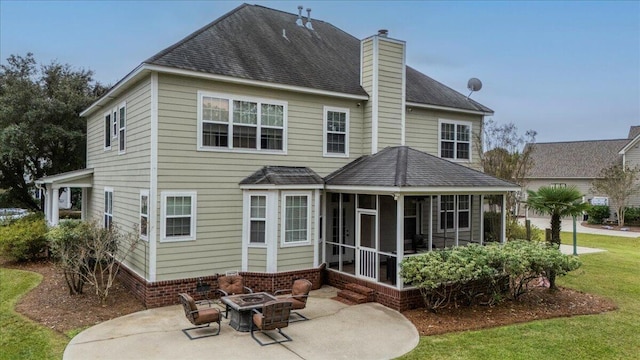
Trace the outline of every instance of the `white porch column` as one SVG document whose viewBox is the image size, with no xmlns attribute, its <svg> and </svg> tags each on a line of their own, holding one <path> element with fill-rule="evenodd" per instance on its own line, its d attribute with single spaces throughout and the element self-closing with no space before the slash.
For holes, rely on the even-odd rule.
<svg viewBox="0 0 640 360">
<path fill-rule="evenodd" d="M 429 197 L 429 220 L 428 245 L 428 250 L 431 251 L 433 250 L 433 225 L 434 227 L 433 220 L 433 197 L 431 194 Z"/>
<path fill-rule="evenodd" d="M 51 203 L 52 207 L 51 216 L 51 225 L 55 226 L 58 225 L 59 221 L 59 187 L 58 189 L 57 187 L 52 189 Z"/>
<path fill-rule="evenodd" d="M 396 224 L 397 222 L 396 231 L 397 248 L 396 271 L 396 282 L 398 289 L 403 289 L 404 285 L 401 279 L 400 270 L 400 264 L 403 259 L 404 255 L 404 210 L 405 200 L 404 195 L 400 194 L 397 198 L 396 202 L 397 208 Z"/>
<path fill-rule="evenodd" d="M 502 219 L 501 224 L 502 222 L 501 231 L 501 242 L 503 245 L 506 241 L 506 210 L 507 212 L 506 205 L 506 194 L 502 194 Z"/>
<path fill-rule="evenodd" d="M 455 246 L 458 247 L 459 245 L 459 218 L 458 214 L 459 206 L 459 195 L 454 195 L 454 218 L 455 238 Z"/>
<path fill-rule="evenodd" d="M 44 187 L 44 191 L 42 192 L 42 196 L 44 196 L 44 209 L 46 223 L 50 225 L 51 223 L 51 208 L 50 203 L 51 199 L 51 188 L 49 184 L 45 184 Z"/>
<path fill-rule="evenodd" d="M 480 211 L 480 245 L 484 245 L 484 195 L 480 195 L 480 207 L 479 205 Z"/>
<path fill-rule="evenodd" d="M 315 224 L 314 229 L 314 253 L 313 266 L 315 267 L 319 266 L 320 250 L 320 244 L 321 246 L 320 239 L 320 211 L 321 207 L 320 200 L 320 190 L 316 189 L 314 193 L 315 206 L 314 209 L 314 220 Z"/>
<path fill-rule="evenodd" d="M 88 188 L 82 188 L 81 211 L 81 220 L 85 221 L 88 217 L 87 215 L 88 205 L 88 198 L 87 200 L 88 194 Z"/>
</svg>

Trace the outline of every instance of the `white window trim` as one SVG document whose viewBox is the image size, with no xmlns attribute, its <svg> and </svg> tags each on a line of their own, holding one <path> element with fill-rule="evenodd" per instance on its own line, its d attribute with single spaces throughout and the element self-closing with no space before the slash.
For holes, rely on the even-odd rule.
<svg viewBox="0 0 640 360">
<path fill-rule="evenodd" d="M 281 238 L 281 247 L 287 247 L 306 246 L 311 245 L 311 222 L 312 194 L 309 190 L 309 192 L 282 192 L 281 197 L 281 226 L 280 230 Z M 307 237 L 306 241 L 288 242 L 290 243 L 285 242 L 286 234 L 286 198 L 291 196 L 303 196 L 307 197 Z"/>
<path fill-rule="evenodd" d="M 113 121 L 111 117 L 112 117 L 112 113 L 113 112 L 109 111 L 103 114 L 102 121 L 102 125 L 104 134 L 103 145 L 104 151 L 106 151 L 111 150 L 112 142 L 112 136 L 111 131 L 113 130 L 112 123 Z M 106 133 L 106 125 L 107 117 L 109 117 L 109 133 Z M 109 146 L 106 145 L 107 139 L 109 142 Z"/>
<path fill-rule="evenodd" d="M 126 140 L 127 142 L 126 129 L 127 120 L 128 116 L 127 115 L 126 102 L 122 102 L 117 108 L 117 112 L 118 116 L 117 115 L 118 125 L 118 131 L 117 135 L 118 139 L 118 154 L 125 154 L 127 147 Z M 125 117 L 123 126 L 121 126 L 120 121 L 120 113 L 121 109 L 124 109 Z M 124 141 L 122 150 L 120 147 L 120 141 Z M 122 135 L 119 134 L 122 133 Z M 124 140 L 121 139 L 124 138 Z"/>
<path fill-rule="evenodd" d="M 446 230 L 449 232 L 455 232 L 456 227 L 455 226 L 457 220 L 459 223 L 459 214 L 461 210 L 459 208 L 459 196 L 469 196 L 469 208 L 461 211 L 467 211 L 469 214 L 469 225 L 471 225 L 471 210 L 471 200 L 472 194 L 449 194 L 450 196 L 454 196 L 454 210 L 452 211 L 454 214 L 454 227 Z M 444 227 L 441 226 L 442 208 L 441 195 L 438 195 L 437 200 L 438 207 L 437 218 L 437 229 L 438 233 L 445 233 Z M 461 227 L 457 229 L 460 231 L 470 231 L 470 226 L 468 227 Z"/>
<path fill-rule="evenodd" d="M 288 102 L 265 98 L 241 96 L 221 93 L 203 91 L 197 91 L 197 151 L 228 152 L 243 153 L 287 155 L 288 121 Z M 258 103 L 258 120 L 256 136 L 256 146 L 260 147 L 262 125 L 259 124 L 262 104 L 278 105 L 283 106 L 283 146 L 282 150 L 260 149 L 233 148 L 233 101 L 245 101 Z M 229 100 L 228 144 L 227 148 L 218 147 L 204 146 L 202 137 L 203 123 L 202 102 L 203 97 L 214 97 Z M 242 125 L 246 127 L 252 125 Z M 270 128 L 268 125 L 264 127 Z"/>
<path fill-rule="evenodd" d="M 117 139 L 118 137 L 118 123 L 117 118 L 118 114 L 117 110 L 117 106 L 113 108 L 112 113 L 112 119 L 111 117 L 112 122 L 111 127 L 112 137 L 113 139 Z"/>
<path fill-rule="evenodd" d="M 459 162 L 470 163 L 472 162 L 473 146 L 473 131 L 472 122 L 468 121 L 454 120 L 443 119 L 439 119 L 438 122 L 437 134 L 438 148 L 438 157 L 445 159 L 452 162 Z M 442 158 L 442 151 L 441 147 L 443 139 L 441 137 L 441 132 L 442 124 L 453 124 L 456 128 L 456 135 L 457 133 L 457 125 L 464 125 L 469 127 L 469 159 L 457 159 L 457 146 L 458 140 L 456 139 L 453 140 L 454 144 L 454 158 Z"/>
<path fill-rule="evenodd" d="M 142 222 L 140 220 L 139 226 L 140 226 L 139 231 L 139 235 L 142 240 L 148 241 L 149 239 L 149 234 L 150 226 L 149 219 L 150 205 L 149 190 L 147 189 L 141 189 L 140 192 L 139 196 L 140 200 L 139 207 L 139 221 L 143 216 L 147 218 L 147 235 L 142 235 Z M 143 196 L 147 196 L 147 214 L 143 214 L 142 211 L 142 200 Z"/>
<path fill-rule="evenodd" d="M 245 192 L 244 195 L 245 201 L 243 221 L 244 224 L 243 229 L 245 242 L 248 247 L 257 248 L 266 248 L 271 240 L 269 236 L 271 229 L 270 220 L 274 219 L 270 205 L 270 194 L 267 192 Z M 251 233 L 251 196 L 264 196 L 266 202 L 265 219 L 265 243 L 250 243 Z"/>
<path fill-rule="evenodd" d="M 197 191 L 162 191 L 161 196 L 161 242 L 170 242 L 191 241 L 196 240 L 197 206 Z M 166 237 L 166 209 L 167 197 L 191 197 L 191 216 L 192 220 L 190 225 L 190 235 L 188 236 Z"/>
<path fill-rule="evenodd" d="M 347 108 L 332 107 L 328 106 L 323 106 L 323 157 L 334 157 L 349 158 L 349 148 L 350 126 L 350 110 Z M 328 129 L 327 130 L 328 115 L 327 117 L 329 111 L 336 112 L 341 112 L 346 114 L 345 129 L 345 153 L 331 153 L 327 151 L 327 147 Z"/>
<path fill-rule="evenodd" d="M 105 208 L 103 211 L 103 215 L 102 222 L 103 228 L 107 228 L 105 226 L 105 218 L 106 216 L 110 216 L 111 220 L 111 225 L 115 224 L 113 220 L 114 216 L 114 205 L 113 207 L 114 201 L 113 203 L 114 195 L 114 189 L 111 187 L 104 187 L 103 196 L 104 201 L 103 204 L 103 208 L 106 207 L 107 196 L 107 192 L 111 194 L 111 213 L 108 213 Z"/>
</svg>

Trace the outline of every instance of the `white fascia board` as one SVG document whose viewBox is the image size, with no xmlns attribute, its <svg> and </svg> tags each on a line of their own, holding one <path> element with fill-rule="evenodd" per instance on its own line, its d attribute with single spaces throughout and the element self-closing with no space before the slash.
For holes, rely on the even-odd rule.
<svg viewBox="0 0 640 360">
<path fill-rule="evenodd" d="M 248 184 L 244 185 L 240 185 L 240 189 L 247 190 L 304 190 L 323 189 L 325 185 L 321 184 L 313 184 L 291 185 L 280 185 L 266 184 L 262 185 L 258 184 L 257 185 L 253 184 Z"/>
<path fill-rule="evenodd" d="M 630 149 L 637 144 L 640 140 L 640 134 L 639 134 L 632 140 L 620 150 L 618 154 L 623 155 Z"/>
<path fill-rule="evenodd" d="M 80 117 L 84 117 L 103 107 L 105 103 L 115 99 L 120 92 L 125 89 L 144 75 L 149 72 L 145 65 L 146 64 L 141 64 L 127 75 L 115 85 L 105 94 L 93 103 L 86 109 L 82 111 L 79 115 Z"/>
<path fill-rule="evenodd" d="M 53 184 L 54 182 L 67 181 L 71 181 L 85 177 L 89 175 L 93 174 L 94 170 L 93 168 L 87 168 L 89 169 L 84 169 L 60 174 L 56 175 L 48 176 L 41 178 L 35 181 L 36 184 Z"/>
<path fill-rule="evenodd" d="M 425 104 L 412 102 L 406 102 L 406 107 L 411 107 L 429 109 L 456 112 L 469 114 L 473 114 L 487 116 L 494 115 L 494 112 L 488 112 L 473 110 L 462 109 L 442 106 Z"/>
<path fill-rule="evenodd" d="M 372 193 L 387 194 L 391 193 L 414 194 L 416 195 L 421 194 L 499 194 L 514 191 L 520 191 L 521 187 L 517 186 L 509 187 L 385 187 L 381 186 L 375 187 L 355 186 L 325 185 L 325 191 L 338 191 L 350 193 Z"/>
</svg>

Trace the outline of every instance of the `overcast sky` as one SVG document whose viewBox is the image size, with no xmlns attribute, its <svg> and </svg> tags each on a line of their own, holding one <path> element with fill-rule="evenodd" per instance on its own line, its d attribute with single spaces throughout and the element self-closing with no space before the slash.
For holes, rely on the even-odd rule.
<svg viewBox="0 0 640 360">
<path fill-rule="evenodd" d="M 364 38 L 384 28 L 389 30 L 389 37 L 407 41 L 407 64 L 466 95 L 467 80 L 472 77 L 480 78 L 485 86 L 471 97 L 496 111 L 493 120 L 499 123 L 514 122 L 521 132 L 532 129 L 538 132 L 537 142 L 625 138 L 630 125 L 640 125 L 640 1 L 525 2 L 521 1 L 472 2 L 328 1 L 255 1 L 261 5 L 297 14 L 297 4 L 312 8 L 312 17 L 331 23 L 358 38 Z M 3 65 L 9 55 L 33 52 L 39 64 L 55 61 L 94 71 L 96 80 L 106 84 L 114 84 L 144 60 L 240 5 L 240 1 L 43 1 L 0 1 L 0 54 Z"/>
</svg>

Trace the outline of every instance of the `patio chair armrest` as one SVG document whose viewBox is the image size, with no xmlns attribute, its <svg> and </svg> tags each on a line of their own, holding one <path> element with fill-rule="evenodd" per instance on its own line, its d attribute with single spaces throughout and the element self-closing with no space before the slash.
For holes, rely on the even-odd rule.
<svg viewBox="0 0 640 360">
<path fill-rule="evenodd" d="M 215 291 L 216 293 L 220 293 L 222 297 L 223 296 L 228 296 L 229 294 L 225 291 L 221 289 L 216 289 Z"/>
<path fill-rule="evenodd" d="M 300 299 L 304 298 L 308 298 L 310 296 L 307 294 L 300 294 L 298 295 L 290 295 L 289 298 L 300 298 Z"/>
<path fill-rule="evenodd" d="M 253 293 L 253 290 L 251 288 L 244 286 L 243 287 L 244 289 L 250 293 Z"/>
<path fill-rule="evenodd" d="M 282 289 L 280 290 L 276 290 L 274 293 L 274 295 L 276 295 L 284 293 L 291 293 L 292 291 L 292 289 Z"/>
<path fill-rule="evenodd" d="M 261 310 L 260 312 L 261 309 L 252 309 L 252 312 L 258 314 L 262 314 Z"/>
</svg>

